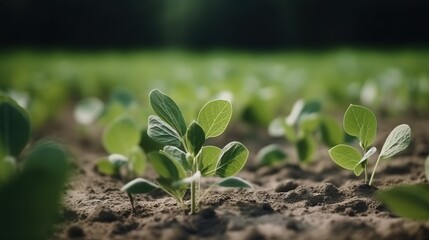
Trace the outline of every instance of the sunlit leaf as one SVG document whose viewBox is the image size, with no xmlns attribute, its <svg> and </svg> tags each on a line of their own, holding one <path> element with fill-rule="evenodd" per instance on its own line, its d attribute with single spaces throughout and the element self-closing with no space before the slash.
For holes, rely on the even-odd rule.
<svg viewBox="0 0 429 240">
<path fill-rule="evenodd" d="M 337 164 L 343 168 L 349 170 L 354 170 L 356 175 L 360 175 L 361 174 L 363 169 L 362 169 L 361 165 L 357 165 L 361 159 L 361 153 L 356 149 L 350 146 L 342 144 L 335 146 L 329 150 L 329 154 L 332 160 Z"/>
<path fill-rule="evenodd" d="M 377 198 L 383 202 L 391 211 L 400 216 L 412 219 L 419 220 L 429 220 L 429 184 L 417 184 L 419 185 L 400 186 L 385 190 L 379 191 L 377 193 Z"/>
<path fill-rule="evenodd" d="M 229 177 L 222 179 L 216 183 L 217 185 L 222 187 L 226 187 L 231 188 L 229 187 L 238 188 L 253 188 L 253 187 L 249 182 L 237 177 Z"/>
<path fill-rule="evenodd" d="M 162 154 L 168 157 L 173 160 L 178 162 L 183 166 L 185 170 L 191 170 L 190 164 L 188 162 L 186 158 L 186 153 L 179 149 L 179 148 L 172 146 L 165 146 L 160 152 L 160 154 Z"/>
<path fill-rule="evenodd" d="M 184 119 L 182 113 L 177 105 L 171 98 L 160 91 L 156 89 L 150 92 L 150 102 L 152 107 L 154 111 L 161 119 L 167 123 L 178 132 L 181 137 L 186 133 L 186 124 Z"/>
<path fill-rule="evenodd" d="M 197 122 L 192 122 L 192 123 L 189 127 L 186 134 L 187 144 L 189 149 L 188 150 L 194 154 L 195 157 L 198 154 L 202 147 L 205 141 L 205 136 L 204 131 L 201 127 Z"/>
<path fill-rule="evenodd" d="M 226 177 L 233 176 L 243 168 L 247 160 L 249 153 L 246 147 L 242 144 L 238 142 L 231 142 L 223 148 L 218 159 L 216 167 L 216 175 L 222 177 Z"/>
<path fill-rule="evenodd" d="M 209 176 L 214 175 L 217 161 L 222 150 L 220 148 L 213 146 L 204 146 L 199 156 L 198 155 L 199 161 L 199 168 L 203 176 Z"/>
<path fill-rule="evenodd" d="M 349 134 L 358 138 L 364 148 L 370 146 L 374 141 L 376 135 L 377 127 L 377 121 L 375 115 L 368 109 L 364 107 L 352 104 L 348 108 L 345 113 L 343 123 L 345 132 Z"/>
<path fill-rule="evenodd" d="M 126 117 L 122 117 L 113 122 L 107 126 L 103 134 L 102 140 L 105 148 L 108 152 L 112 153 L 116 153 L 126 155 L 131 151 L 132 147 L 139 144 L 140 136 L 140 130 L 138 126 L 130 119 Z"/>
<path fill-rule="evenodd" d="M 384 144 L 380 153 L 380 158 L 382 159 L 386 159 L 391 157 L 407 148 L 411 140 L 411 131 L 410 127 L 406 124 L 401 124 L 393 129 L 392 131 L 388 136 Z"/>
<path fill-rule="evenodd" d="M 181 138 L 177 132 L 177 131 L 170 127 L 167 123 L 163 121 L 158 117 L 157 116 L 151 115 L 148 119 L 148 128 L 147 133 L 150 138 L 159 143 L 165 145 L 170 145 L 178 147 L 182 146 L 180 138 L 181 140 Z"/>
<path fill-rule="evenodd" d="M 225 100 L 215 100 L 206 104 L 201 110 L 198 115 L 197 121 L 201 126 L 205 133 L 206 138 L 209 138 L 218 136 L 224 132 L 228 125 L 232 116 L 232 106 L 230 102 Z"/>
<path fill-rule="evenodd" d="M 129 182 L 121 188 L 121 192 L 122 191 L 132 194 L 135 194 L 148 193 L 160 187 L 157 186 L 157 185 L 145 179 L 141 178 L 137 178 Z"/>
</svg>

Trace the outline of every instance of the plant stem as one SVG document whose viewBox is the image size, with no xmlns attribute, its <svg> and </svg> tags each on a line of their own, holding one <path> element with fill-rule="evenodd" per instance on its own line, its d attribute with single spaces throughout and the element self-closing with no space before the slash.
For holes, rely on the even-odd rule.
<svg viewBox="0 0 429 240">
<path fill-rule="evenodd" d="M 373 179 L 378 165 L 380 158 L 381 157 L 378 157 L 372 173 L 371 176 L 369 183 L 369 186 L 371 186 L 372 182 Z"/>
<path fill-rule="evenodd" d="M 191 183 L 191 209 L 190 214 L 195 214 L 197 209 L 196 208 L 196 183 L 197 182 L 193 181 Z"/>
<path fill-rule="evenodd" d="M 365 179 L 365 185 L 368 181 L 368 177 L 367 168 L 367 164 L 364 164 Z"/>
</svg>

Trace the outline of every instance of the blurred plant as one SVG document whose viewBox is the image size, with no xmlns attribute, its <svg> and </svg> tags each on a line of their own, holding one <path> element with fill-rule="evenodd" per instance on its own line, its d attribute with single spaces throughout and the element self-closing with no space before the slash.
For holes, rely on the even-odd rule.
<svg viewBox="0 0 429 240">
<path fill-rule="evenodd" d="M 375 139 L 377 130 L 377 121 L 375 116 L 371 111 L 364 107 L 351 104 L 345 112 L 343 121 L 345 133 L 358 138 L 360 147 L 363 153 L 351 146 L 343 144 L 336 145 L 329 150 L 329 154 L 334 162 L 345 169 L 354 171 L 355 175 L 358 176 L 364 172 L 365 172 L 365 184 L 368 180 L 367 164 L 369 157 L 373 155 L 377 150 L 375 147 L 371 147 Z M 409 126 L 405 124 L 401 124 L 394 129 L 392 131 L 388 136 L 376 161 L 369 183 L 371 185 L 380 159 L 388 159 L 395 155 L 399 152 L 407 148 L 411 139 L 411 130 Z"/>
<path fill-rule="evenodd" d="M 261 166 L 273 166 L 287 159 L 287 153 L 279 146 L 275 144 L 271 144 L 266 146 L 259 150 L 256 156 L 256 162 Z"/>
<path fill-rule="evenodd" d="M 150 102 L 155 114 L 148 117 L 148 136 L 164 146 L 163 150 L 149 154 L 149 159 L 153 167 L 159 176 L 155 184 L 143 178 L 137 178 L 123 186 L 121 190 L 127 192 L 134 211 L 134 203 L 132 194 L 147 193 L 159 188 L 175 199 L 183 207 L 183 198 L 186 191 L 190 189 L 191 200 L 190 214 L 197 213 L 199 202 L 212 186 L 250 188 L 251 184 L 244 180 L 233 176 L 241 170 L 246 162 L 249 153 L 246 147 L 238 142 L 231 142 L 222 149 L 214 146 L 204 146 L 207 139 L 218 136 L 224 132 L 228 125 L 232 115 L 232 107 L 230 102 L 225 100 L 214 100 L 203 106 L 198 115 L 197 121 L 194 121 L 187 127 L 181 111 L 173 99 L 158 90 L 153 90 L 150 94 Z M 202 193 L 201 182 L 201 177 L 215 175 L 221 179 Z"/>
<path fill-rule="evenodd" d="M 36 145 L 27 155 L 22 162 L 17 161 L 21 152 L 27 144 L 29 140 L 31 129 L 30 119 L 26 110 L 20 107 L 14 100 L 7 96 L 0 93 L 0 196 L 0 239 L 47 239 L 52 229 L 52 225 L 56 220 L 61 196 L 69 168 L 68 159 L 68 155 L 62 147 L 52 142 L 43 142 Z"/>
<path fill-rule="evenodd" d="M 341 142 L 344 140 L 345 136 L 339 125 L 337 124 L 336 120 L 331 117 L 321 114 L 321 103 L 317 101 L 310 101 L 298 100 L 294 105 L 290 114 L 285 118 L 275 118 L 270 124 L 268 130 L 270 136 L 277 137 L 284 137 L 295 146 L 299 161 L 302 163 L 306 163 L 312 160 L 316 150 L 318 140 L 329 146 L 332 146 Z"/>
<path fill-rule="evenodd" d="M 98 171 L 104 174 L 118 177 L 125 176 L 129 178 L 140 176 L 144 173 L 146 166 L 146 155 L 142 149 L 139 146 L 141 135 L 141 130 L 133 120 L 127 117 L 121 117 L 110 123 L 105 129 L 102 138 L 103 147 L 111 154 L 109 156 L 98 159 L 97 166 Z M 125 173 L 121 173 L 122 169 L 124 169 Z"/>
</svg>

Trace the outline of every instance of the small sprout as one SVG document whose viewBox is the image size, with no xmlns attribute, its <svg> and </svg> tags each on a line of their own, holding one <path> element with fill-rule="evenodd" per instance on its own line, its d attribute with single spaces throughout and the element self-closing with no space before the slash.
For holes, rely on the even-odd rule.
<svg viewBox="0 0 429 240">
<path fill-rule="evenodd" d="M 277 145 L 276 144 L 272 144 L 270 145 L 263 147 L 265 148 L 260 149 L 256 157 L 256 160 L 260 165 L 265 166 L 273 166 L 283 161 L 287 158 L 287 154 Z"/>
<path fill-rule="evenodd" d="M 284 137 L 295 146 L 299 161 L 302 163 L 306 163 L 312 160 L 317 148 L 317 143 L 319 139 L 325 144 L 329 146 L 333 146 L 343 141 L 345 136 L 335 119 L 321 114 L 321 103 L 317 101 L 308 101 L 298 100 L 294 105 L 289 115 L 285 118 L 275 118 L 270 124 L 268 130 L 270 136 L 277 137 Z"/>
<path fill-rule="evenodd" d="M 375 139 L 377 130 L 377 121 L 375 116 L 369 109 L 356 105 L 350 105 L 346 111 L 344 117 L 344 131 L 350 135 L 358 138 L 361 151 L 351 146 L 343 144 L 336 145 L 329 150 L 329 153 L 333 161 L 340 166 L 348 170 L 353 170 L 356 176 L 359 176 L 363 171 L 365 174 L 365 184 L 368 178 L 367 167 L 368 159 L 378 150 L 374 147 L 371 147 Z M 399 152 L 404 150 L 409 145 L 411 137 L 411 130 L 409 126 L 405 124 L 402 124 L 393 129 L 387 138 L 378 157 L 369 181 L 369 185 L 371 185 L 380 159 L 387 159 L 395 155 Z"/>
<path fill-rule="evenodd" d="M 104 157 L 98 160 L 97 165 L 98 171 L 104 174 L 119 177 L 121 176 L 121 169 L 125 168 L 127 177 L 135 175 L 142 175 L 146 167 L 146 156 L 142 149 L 137 145 L 139 144 L 141 135 L 139 127 L 128 117 L 121 117 L 107 126 L 102 137 L 104 148 L 111 154 L 107 157 Z"/>
<path fill-rule="evenodd" d="M 377 198 L 385 204 L 393 212 L 398 215 L 404 217 L 415 220 L 429 220 L 429 184 L 415 184 L 417 185 L 400 186 L 394 187 L 386 190 L 382 190 L 377 192 Z"/>
<path fill-rule="evenodd" d="M 159 176 L 154 184 L 142 179 L 136 179 L 126 184 L 122 189 L 129 195 L 132 205 L 134 209 L 132 194 L 143 193 L 159 188 L 175 199 L 180 205 L 184 206 L 183 198 L 187 190 L 190 189 L 191 199 L 191 204 L 190 214 L 197 213 L 199 203 L 210 187 L 203 193 L 200 182 L 202 177 L 209 176 L 216 176 L 222 179 L 211 186 L 250 188 L 251 184 L 246 181 L 234 176 L 243 168 L 247 160 L 249 152 L 245 146 L 238 142 L 231 142 L 222 149 L 214 146 L 205 146 L 207 139 L 219 136 L 226 130 L 232 116 L 232 107 L 230 102 L 225 100 L 215 100 L 208 103 L 200 110 L 196 121 L 187 126 L 180 109 L 172 99 L 158 90 L 153 90 L 150 94 L 150 103 L 156 115 L 149 116 L 147 133 L 149 137 L 164 146 L 160 151 L 149 154 L 149 160 L 153 168 Z"/>
</svg>

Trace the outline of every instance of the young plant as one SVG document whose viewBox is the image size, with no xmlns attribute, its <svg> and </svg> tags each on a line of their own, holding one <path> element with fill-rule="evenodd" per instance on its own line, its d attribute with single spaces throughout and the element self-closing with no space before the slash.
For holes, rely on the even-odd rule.
<svg viewBox="0 0 429 240">
<path fill-rule="evenodd" d="M 154 183 L 142 178 L 137 178 L 123 186 L 121 190 L 127 192 L 134 210 L 132 194 L 147 193 L 155 189 L 161 189 L 174 198 L 183 208 L 184 204 L 183 199 L 186 191 L 190 188 L 190 213 L 194 215 L 198 210 L 199 202 L 212 186 L 251 188 L 251 184 L 244 180 L 235 176 L 244 166 L 250 153 L 245 146 L 238 142 L 231 142 L 222 149 L 215 146 L 205 146 L 206 140 L 218 136 L 224 132 L 230 121 L 232 114 L 232 107 L 230 102 L 225 100 L 215 100 L 208 103 L 200 110 L 197 120 L 187 126 L 180 109 L 172 99 L 158 90 L 152 90 L 150 94 L 150 102 L 155 114 L 148 117 L 148 136 L 164 146 L 162 150 L 149 154 L 150 163 L 159 176 Z M 222 178 L 202 193 L 201 178 L 206 176 L 215 176 Z"/>
<path fill-rule="evenodd" d="M 349 106 L 344 115 L 343 123 L 345 132 L 350 135 L 355 137 L 359 140 L 359 144 L 361 151 L 351 146 L 344 144 L 340 144 L 333 147 L 329 150 L 329 155 L 334 162 L 340 166 L 348 170 L 352 170 L 357 177 L 364 172 L 366 184 L 368 181 L 368 159 L 378 150 L 372 146 L 376 136 L 377 128 L 377 121 L 375 116 L 371 111 L 364 107 L 353 104 Z M 388 159 L 395 155 L 399 152 L 407 148 L 410 142 L 411 136 L 411 130 L 409 126 L 405 124 L 401 124 L 392 130 L 392 131 L 388 136 L 377 159 L 368 184 L 371 185 L 380 159 Z"/>
<path fill-rule="evenodd" d="M 111 154 L 98 160 L 97 165 L 98 171 L 104 174 L 119 177 L 122 175 L 129 177 L 134 176 L 139 176 L 144 173 L 146 166 L 146 156 L 142 149 L 139 146 L 141 131 L 134 121 L 127 117 L 121 117 L 109 124 L 106 128 L 103 134 L 102 140 L 104 148 Z M 121 169 L 125 171 L 125 173 L 121 173 Z"/>
<path fill-rule="evenodd" d="M 306 102 L 302 100 L 298 100 L 294 105 L 290 114 L 285 118 L 276 118 L 270 123 L 268 131 L 270 136 L 279 137 L 284 137 L 295 146 L 299 161 L 302 163 L 306 163 L 312 160 L 316 150 L 318 141 L 321 140 L 325 145 L 332 146 L 341 142 L 344 140 L 344 134 L 340 127 L 332 117 L 325 116 L 320 113 L 321 105 L 319 101 L 310 101 Z"/>
</svg>

